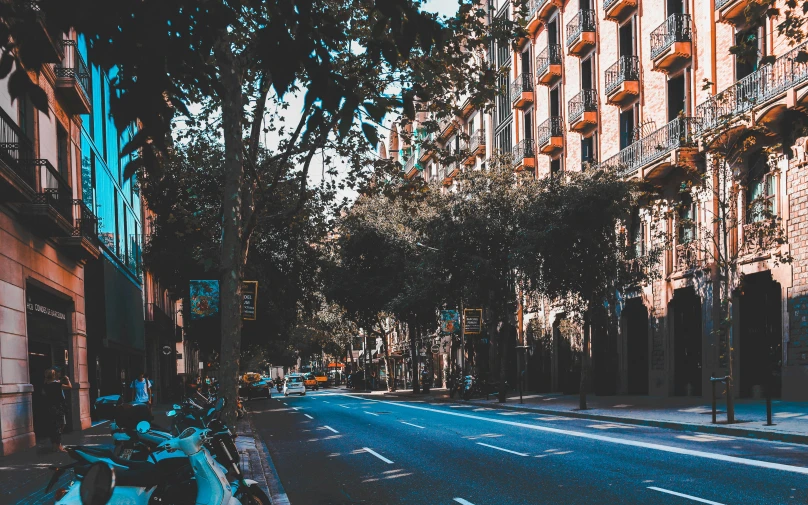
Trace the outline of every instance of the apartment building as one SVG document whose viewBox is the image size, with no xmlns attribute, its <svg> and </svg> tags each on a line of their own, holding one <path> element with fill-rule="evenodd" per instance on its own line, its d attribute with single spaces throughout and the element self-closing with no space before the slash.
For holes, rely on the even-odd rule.
<svg viewBox="0 0 808 505">
<path fill-rule="evenodd" d="M 789 400 L 808 400 L 808 325 L 805 321 L 808 286 L 804 231 L 806 216 L 805 139 L 797 132 L 792 119 L 804 109 L 808 90 L 808 66 L 796 57 L 803 47 L 791 47 L 776 31 L 777 19 L 770 19 L 762 29 L 746 29 L 742 12 L 749 0 L 529 0 L 524 10 L 505 0 L 490 1 L 490 18 L 505 17 L 522 22 L 528 35 L 513 45 L 493 46 L 486 56 L 493 65 L 505 71 L 493 112 L 486 115 L 463 104 L 461 115 L 441 120 L 435 139 L 445 150 L 459 150 L 461 162 L 443 167 L 433 152 L 418 148 L 428 116 L 422 112 L 402 135 L 392 134 L 387 153 L 400 156 L 407 175 L 450 183 L 458 170 L 484 167 L 492 152 L 512 153 L 516 169 L 542 177 L 600 167 L 656 185 L 668 210 L 662 219 L 653 219 L 647 208 L 634 209 L 625 231 L 638 256 L 659 245 L 660 236 L 667 237 L 657 279 L 647 286 L 625 287 L 620 308 L 620 336 L 616 342 L 600 335 L 593 338 L 594 384 L 598 393 L 708 396 L 711 376 L 725 376 L 732 352 L 735 394 L 744 398 L 769 393 Z M 753 148 L 730 167 L 744 178 L 735 205 L 739 223 L 726 241 L 742 280 L 733 292 L 732 347 L 717 334 L 719 311 L 712 260 L 704 244 L 715 221 L 716 195 L 686 196 L 680 189 L 697 174 L 716 173 L 714 133 L 730 118 L 743 114 L 750 118 L 728 133 L 740 138 L 758 124 L 768 129 L 757 145 L 775 148 L 773 154 Z M 550 353 L 534 359 L 533 387 L 574 393 L 580 368 L 580 350 L 565 340 L 561 315 L 526 296 L 523 339 L 533 338 L 524 330 L 534 318 L 551 337 Z M 768 214 L 782 219 L 787 244 L 764 240 L 754 232 L 763 215 L 749 209 L 754 201 L 763 201 Z M 740 40 L 758 47 L 757 61 L 742 61 L 729 51 Z M 777 261 L 778 254 L 794 257 L 791 263 Z M 775 62 L 758 63 L 774 55 Z"/>
</svg>

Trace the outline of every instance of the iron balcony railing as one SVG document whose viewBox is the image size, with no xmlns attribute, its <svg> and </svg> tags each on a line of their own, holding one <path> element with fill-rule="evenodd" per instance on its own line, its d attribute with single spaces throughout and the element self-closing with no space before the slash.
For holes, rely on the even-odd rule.
<svg viewBox="0 0 808 505">
<path fill-rule="evenodd" d="M 519 142 L 513 147 L 512 151 L 514 162 L 518 164 L 522 162 L 525 158 L 535 158 L 535 143 L 532 139 L 528 139 L 524 139 Z"/>
<path fill-rule="evenodd" d="M 521 99 L 522 93 L 531 92 L 534 90 L 533 86 L 532 75 L 528 73 L 522 73 L 521 76 L 517 77 L 511 85 L 510 96 L 511 94 L 511 102 L 514 103 Z"/>
<path fill-rule="evenodd" d="M 60 214 L 70 222 L 73 223 L 73 201 L 71 188 L 59 173 L 47 159 L 31 159 L 30 164 L 34 167 L 45 167 L 46 173 L 41 173 L 39 192 L 34 196 L 34 204 L 45 204 L 51 206 Z"/>
<path fill-rule="evenodd" d="M 675 149 L 682 147 L 691 147 L 697 144 L 697 136 L 700 130 L 700 119 L 692 117 L 679 117 L 645 137 L 633 143 L 599 165 L 599 168 L 614 170 L 624 177 L 630 176 L 637 172 L 640 168 L 661 158 Z"/>
<path fill-rule="evenodd" d="M 571 123 L 578 121 L 583 116 L 584 112 L 590 112 L 597 111 L 597 103 L 598 99 L 596 90 L 588 89 L 583 90 L 568 102 L 568 109 L 569 119 Z"/>
<path fill-rule="evenodd" d="M 468 143 L 468 148 L 471 153 L 475 153 L 479 147 L 486 145 L 486 138 L 484 130 L 479 130 L 474 133 L 471 136 Z"/>
<path fill-rule="evenodd" d="M 603 10 L 606 11 L 619 0 L 604 0 L 603 5 Z"/>
<path fill-rule="evenodd" d="M 579 10 L 577 13 L 567 25 L 567 47 L 574 45 L 575 41 L 580 37 L 583 32 L 596 32 L 596 14 L 594 10 Z"/>
<path fill-rule="evenodd" d="M 89 207 L 85 204 L 83 200 L 75 199 L 73 201 L 75 221 L 73 236 L 83 237 L 94 241 L 98 241 L 98 219 Z"/>
<path fill-rule="evenodd" d="M 675 249 L 676 251 L 676 271 L 688 271 L 699 266 L 698 242 L 696 240 L 692 240 L 685 243 L 677 244 Z"/>
<path fill-rule="evenodd" d="M 773 99 L 790 88 L 808 80 L 808 62 L 801 61 L 798 55 L 804 52 L 808 47 L 808 42 L 796 47 L 779 57 L 771 64 L 766 65 L 738 81 L 723 91 L 709 98 L 697 107 L 696 111 L 702 122 L 702 127 L 704 131 L 712 129 L 740 114 L 747 112 L 759 104 Z"/>
<path fill-rule="evenodd" d="M 607 96 L 614 91 L 624 82 L 639 81 L 639 58 L 634 56 L 621 56 L 613 65 L 606 70 L 605 75 L 605 89 Z"/>
<path fill-rule="evenodd" d="M 653 60 L 670 47 L 676 42 L 690 42 L 692 39 L 692 28 L 691 17 L 687 14 L 676 13 L 670 15 L 663 24 L 658 27 L 651 32 L 651 57 Z"/>
<path fill-rule="evenodd" d="M 413 154 L 409 156 L 409 157 L 405 162 L 404 169 L 404 173 L 408 173 L 414 168 L 415 164 L 415 155 Z"/>
<path fill-rule="evenodd" d="M 452 126 L 454 122 L 454 118 L 450 115 L 441 119 L 438 121 L 439 129 L 439 133 L 442 134 L 451 126 Z"/>
<path fill-rule="evenodd" d="M 56 77 L 65 78 L 74 78 L 80 85 L 85 94 L 89 97 L 91 96 L 90 75 L 87 66 L 78 50 L 76 41 L 67 39 L 62 41 L 62 46 L 64 59 L 54 67 Z"/>
<path fill-rule="evenodd" d="M 734 1 L 735 0 L 716 0 L 715 3 L 715 9 L 718 10 L 722 8 L 726 5 Z"/>
<path fill-rule="evenodd" d="M 550 65 L 561 65 L 561 58 L 562 50 L 560 44 L 549 44 L 536 58 L 536 69 L 537 76 L 541 76 L 546 72 Z"/>
<path fill-rule="evenodd" d="M 546 0 L 528 0 L 528 14 L 527 19 L 530 20 L 540 7 L 540 6 L 544 4 Z"/>
<path fill-rule="evenodd" d="M 551 137 L 559 137 L 563 136 L 564 126 L 562 117 L 558 116 L 553 116 L 542 123 L 538 128 L 538 145 L 541 146 L 549 142 Z"/>
<path fill-rule="evenodd" d="M 35 188 L 35 175 L 31 161 L 34 156 L 34 151 L 32 143 L 4 110 L 0 107 L 0 161 L 4 162 L 11 170 L 28 184 L 31 188 Z"/>
</svg>

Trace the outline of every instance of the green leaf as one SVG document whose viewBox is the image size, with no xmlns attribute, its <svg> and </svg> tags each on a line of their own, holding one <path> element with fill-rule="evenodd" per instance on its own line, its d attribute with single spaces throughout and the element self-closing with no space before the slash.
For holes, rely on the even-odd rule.
<svg viewBox="0 0 808 505">
<path fill-rule="evenodd" d="M 362 122 L 362 130 L 365 137 L 371 145 L 375 148 L 378 144 L 378 134 L 376 129 L 374 125 L 368 123 Z"/>
</svg>

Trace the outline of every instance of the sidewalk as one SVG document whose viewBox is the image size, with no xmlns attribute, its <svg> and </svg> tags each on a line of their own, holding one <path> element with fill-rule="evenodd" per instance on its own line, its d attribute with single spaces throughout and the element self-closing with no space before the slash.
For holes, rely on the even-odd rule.
<svg viewBox="0 0 808 505">
<path fill-rule="evenodd" d="M 717 403 L 717 424 L 712 424 L 710 402 L 700 398 L 688 397 L 602 396 L 589 395 L 587 399 L 588 409 L 583 411 L 578 409 L 579 397 L 575 395 L 524 393 L 523 404 L 519 405 L 519 396 L 510 391 L 506 403 L 498 403 L 495 396 L 485 399 L 478 398 L 464 403 L 460 398 L 449 399 L 447 389 L 432 389 L 429 395 L 420 394 L 414 395 L 410 389 L 390 393 L 383 391 L 364 392 L 358 391 L 351 394 L 391 397 L 411 397 L 429 398 L 435 401 L 462 403 L 483 407 L 491 407 L 530 412 L 538 414 L 624 423 L 687 431 L 702 432 L 803 444 L 808 445 L 808 402 L 789 402 L 777 400 L 772 401 L 772 426 L 766 426 L 766 411 L 765 400 L 735 400 L 736 424 L 726 425 L 726 403 L 722 400 Z"/>
</svg>

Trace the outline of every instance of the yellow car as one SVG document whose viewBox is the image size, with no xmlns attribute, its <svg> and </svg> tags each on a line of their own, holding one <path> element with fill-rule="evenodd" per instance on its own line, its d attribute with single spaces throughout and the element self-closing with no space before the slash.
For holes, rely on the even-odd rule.
<svg viewBox="0 0 808 505">
<path fill-rule="evenodd" d="M 318 385 L 318 387 L 324 387 L 328 384 L 329 379 L 326 373 L 324 372 L 314 372 L 314 375 L 317 381 Z"/>
<path fill-rule="evenodd" d="M 317 390 L 319 386 L 316 378 L 313 373 L 309 373 L 304 375 L 304 384 L 307 389 Z"/>
</svg>

